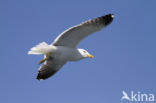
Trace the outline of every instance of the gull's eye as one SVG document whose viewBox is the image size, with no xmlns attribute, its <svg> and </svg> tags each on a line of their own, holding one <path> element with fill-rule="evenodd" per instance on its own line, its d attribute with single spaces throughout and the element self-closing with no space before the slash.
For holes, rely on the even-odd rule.
<svg viewBox="0 0 156 103">
<path fill-rule="evenodd" d="M 84 51 L 82 52 L 86 53 L 86 51 Z"/>
</svg>

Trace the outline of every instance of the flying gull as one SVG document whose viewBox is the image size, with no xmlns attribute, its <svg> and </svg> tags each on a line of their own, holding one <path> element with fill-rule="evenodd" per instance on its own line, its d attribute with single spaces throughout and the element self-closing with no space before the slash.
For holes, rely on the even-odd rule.
<svg viewBox="0 0 156 103">
<path fill-rule="evenodd" d="M 78 25 L 72 27 L 68 29 L 63 32 L 55 39 L 53 43 L 49 45 L 45 42 L 40 43 L 31 49 L 28 53 L 28 54 L 32 54 L 37 55 L 42 54 L 44 55 L 44 59 L 40 61 L 40 64 L 45 63 L 39 68 L 37 78 L 39 80 L 43 80 L 48 78 L 55 74 L 61 67 L 69 61 L 77 61 L 86 58 L 93 58 L 93 56 L 88 52 L 84 49 L 78 49 L 77 46 L 80 42 L 82 40 L 86 37 L 95 32 L 99 31 L 103 28 L 110 24 L 113 20 L 114 16 L 113 14 L 108 14 L 104 16 L 103 16 L 93 19 L 86 21 Z"/>
</svg>

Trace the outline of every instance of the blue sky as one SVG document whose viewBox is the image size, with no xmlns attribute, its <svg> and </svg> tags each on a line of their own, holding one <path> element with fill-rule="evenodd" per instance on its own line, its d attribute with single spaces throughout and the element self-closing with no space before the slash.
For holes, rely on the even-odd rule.
<svg viewBox="0 0 156 103">
<path fill-rule="evenodd" d="M 73 0 L 34 0 L 0 0 L 0 45 L 1 49 L 0 54 L 1 58 L 0 61 L 1 65 L 0 80 L 0 102 L 3 103 L 120 103 L 123 89 L 128 92 L 132 90 L 136 92 L 139 91 L 143 93 L 152 93 L 156 95 L 155 81 L 156 65 L 156 28 L 155 30 L 156 19 L 155 7 L 156 1 L 154 0 L 80 0 L 75 1 Z M 111 25 L 110 25 L 101 31 L 94 34 L 82 41 L 79 47 L 85 49 L 94 55 L 95 59 L 85 59 L 78 62 L 71 62 L 67 64 L 54 76 L 44 81 L 40 81 L 36 80 L 37 71 L 39 66 L 38 63 L 44 56 L 26 55 L 30 48 L 43 41 L 44 41 L 50 44 L 59 34 L 70 27 L 89 19 L 101 16 L 108 13 L 115 13 L 115 18 Z"/>
</svg>

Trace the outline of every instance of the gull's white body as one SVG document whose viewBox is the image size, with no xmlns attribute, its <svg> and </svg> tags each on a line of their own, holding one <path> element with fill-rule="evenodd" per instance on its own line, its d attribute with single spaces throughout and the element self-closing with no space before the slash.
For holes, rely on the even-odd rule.
<svg viewBox="0 0 156 103">
<path fill-rule="evenodd" d="M 57 60 L 70 61 L 75 61 L 83 59 L 83 56 L 81 54 L 81 49 L 73 48 L 69 47 L 61 46 L 48 45 L 47 43 L 43 42 L 41 43 L 35 47 L 32 48 L 31 51 L 28 52 L 28 54 L 35 54 L 33 55 L 45 54 L 45 55 L 50 52 L 51 52 L 52 56 L 53 57 L 59 59 Z"/>
<path fill-rule="evenodd" d="M 100 30 L 112 22 L 114 16 L 113 14 L 109 14 L 104 16 L 103 16 L 90 20 L 89 20 L 78 25 L 72 27 L 62 33 L 56 38 L 52 44 L 48 45 L 47 43 L 43 42 L 36 46 L 32 48 L 31 49 L 28 53 L 29 54 L 42 54 L 46 55 L 50 53 L 51 54 L 49 58 L 44 60 L 46 60 L 46 62 L 39 68 L 39 72 L 37 78 L 38 79 L 46 79 L 48 78 L 57 72 L 66 62 L 71 61 L 75 61 L 90 57 L 91 58 L 93 58 L 93 56 L 89 54 L 86 50 L 82 49 L 78 49 L 77 46 L 80 42 L 80 41 L 91 34 Z"/>
</svg>

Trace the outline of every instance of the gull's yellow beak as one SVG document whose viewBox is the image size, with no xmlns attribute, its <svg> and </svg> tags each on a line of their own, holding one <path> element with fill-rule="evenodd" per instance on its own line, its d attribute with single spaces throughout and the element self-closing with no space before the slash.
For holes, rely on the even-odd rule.
<svg viewBox="0 0 156 103">
<path fill-rule="evenodd" d="M 94 58 L 94 56 L 90 54 L 88 54 L 86 55 L 90 58 Z"/>
</svg>

